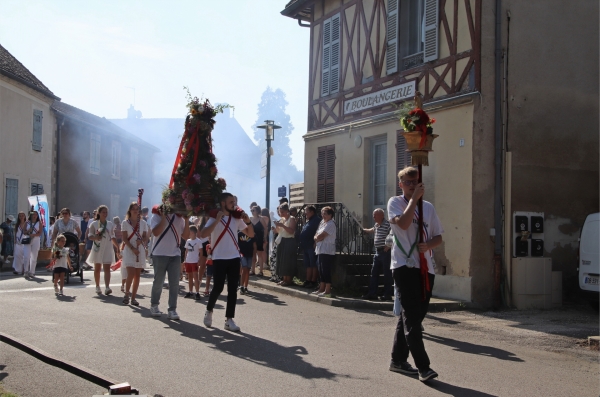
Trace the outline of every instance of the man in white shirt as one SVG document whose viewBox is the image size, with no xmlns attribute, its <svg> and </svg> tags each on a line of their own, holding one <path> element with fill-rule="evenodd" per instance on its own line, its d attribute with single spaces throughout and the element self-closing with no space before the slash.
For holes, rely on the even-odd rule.
<svg viewBox="0 0 600 397">
<path fill-rule="evenodd" d="M 424 193 L 424 185 L 418 181 L 418 170 L 413 167 L 407 167 L 398 173 L 399 183 L 404 193 L 403 196 L 392 197 L 388 202 L 388 213 L 394 237 L 391 266 L 395 283 L 402 307 L 402 312 L 395 332 L 390 370 L 408 375 L 418 375 L 420 380 L 424 382 L 439 376 L 430 367 L 430 362 L 424 347 L 421 324 L 427 312 L 435 277 L 431 250 L 441 244 L 443 229 L 432 203 L 423 200 L 423 243 L 418 243 L 418 220 L 421 215 L 417 208 L 417 203 Z M 420 267 L 420 256 L 422 252 L 427 263 L 427 270 L 422 273 Z M 409 351 L 413 358 L 417 369 L 415 369 L 407 362 Z"/>
<path fill-rule="evenodd" d="M 232 215 L 236 208 L 236 198 L 229 193 L 222 193 L 219 199 L 221 211 L 218 212 L 215 218 L 211 217 L 200 233 L 201 238 L 211 237 L 211 244 L 213 267 L 213 285 L 203 323 L 208 327 L 212 327 L 212 319 L 213 309 L 217 300 L 224 288 L 225 279 L 227 278 L 228 295 L 227 299 L 225 329 L 239 333 L 240 328 L 235 324 L 234 320 L 237 297 L 237 289 L 241 264 L 238 243 L 238 232 L 241 231 L 249 237 L 254 237 L 253 225 L 248 215 L 243 213 L 241 219 L 235 219 Z"/>
<path fill-rule="evenodd" d="M 150 221 L 150 227 L 155 240 L 151 254 L 153 259 L 154 273 L 154 278 L 151 293 L 151 301 L 150 314 L 155 317 L 159 317 L 163 314 L 159 309 L 160 298 L 166 273 L 168 273 L 169 296 L 168 305 L 168 319 L 177 320 L 180 318 L 176 311 L 179 288 L 179 280 L 181 264 L 181 252 L 179 247 L 181 239 L 187 240 L 189 233 L 189 222 L 187 217 L 183 217 L 176 214 L 165 214 L 157 209 Z"/>
</svg>

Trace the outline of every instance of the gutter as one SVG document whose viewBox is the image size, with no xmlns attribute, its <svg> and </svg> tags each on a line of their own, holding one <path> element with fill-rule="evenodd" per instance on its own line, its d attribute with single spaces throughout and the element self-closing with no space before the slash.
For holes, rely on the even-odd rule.
<svg viewBox="0 0 600 397">
<path fill-rule="evenodd" d="M 61 99 L 48 90 L 45 90 L 14 74 L 4 70 L 0 70 L 0 74 L 4 75 L 9 78 L 18 82 L 44 95 L 50 98 L 61 101 Z"/>
<path fill-rule="evenodd" d="M 351 129 L 375 125 L 398 119 L 396 110 L 365 118 L 355 121 L 324 128 L 310 132 L 302 136 L 305 141 L 336 133 L 343 133 Z M 473 91 L 460 95 L 424 103 L 424 110 L 431 112 L 442 109 L 446 109 L 462 105 L 473 102 L 473 98 L 482 94 L 478 91 Z"/>
<path fill-rule="evenodd" d="M 501 294 L 500 289 L 502 274 L 502 255 L 503 233 L 503 215 L 502 206 L 503 196 L 502 169 L 503 163 L 502 159 L 503 147 L 502 112 L 502 44 L 501 30 L 502 14 L 501 16 L 502 5 L 501 0 L 496 0 L 495 31 L 495 84 L 494 91 L 495 101 L 494 134 L 494 158 L 495 172 L 494 195 L 494 226 L 495 232 L 493 261 L 494 265 L 493 302 L 493 306 L 497 309 L 501 307 Z"/>
</svg>

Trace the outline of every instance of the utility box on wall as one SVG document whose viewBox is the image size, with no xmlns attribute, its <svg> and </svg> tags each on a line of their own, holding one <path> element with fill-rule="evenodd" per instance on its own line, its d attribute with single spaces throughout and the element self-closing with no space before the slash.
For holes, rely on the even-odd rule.
<svg viewBox="0 0 600 397">
<path fill-rule="evenodd" d="M 536 258 L 532 257 L 522 258 L 517 257 L 512 259 L 513 278 L 512 295 L 512 300 L 517 309 L 547 309 L 561 306 L 562 302 L 562 272 L 558 271 L 552 271 L 552 265 L 551 258 Z"/>
<path fill-rule="evenodd" d="M 514 227 L 513 234 L 513 257 L 543 257 L 544 251 L 544 213 L 534 212 L 517 212 L 513 212 L 513 223 Z"/>
</svg>

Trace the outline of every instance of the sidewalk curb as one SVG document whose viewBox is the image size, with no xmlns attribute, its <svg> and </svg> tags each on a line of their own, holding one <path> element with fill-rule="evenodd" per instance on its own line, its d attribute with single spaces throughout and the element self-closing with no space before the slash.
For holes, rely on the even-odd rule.
<svg viewBox="0 0 600 397">
<path fill-rule="evenodd" d="M 249 285 L 271 291 L 322 304 L 335 307 L 340 307 L 348 309 L 364 309 L 368 310 L 393 311 L 393 302 L 388 302 L 370 301 L 361 299 L 338 297 L 330 298 L 318 297 L 314 294 L 310 294 L 307 290 L 300 287 L 282 287 L 272 282 L 251 277 L 249 281 Z M 435 298 L 432 298 L 429 305 L 429 312 L 454 311 L 462 310 L 462 302 Z"/>
</svg>

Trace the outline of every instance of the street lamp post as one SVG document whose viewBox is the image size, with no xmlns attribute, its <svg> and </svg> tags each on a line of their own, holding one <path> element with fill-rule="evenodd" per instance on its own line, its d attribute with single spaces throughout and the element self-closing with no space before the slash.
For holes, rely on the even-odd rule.
<svg viewBox="0 0 600 397">
<path fill-rule="evenodd" d="M 265 120 L 265 124 L 257 127 L 261 129 L 265 129 L 265 139 L 267 146 L 267 150 L 266 157 L 267 155 L 266 168 L 266 203 L 265 207 L 270 209 L 270 168 L 271 146 L 271 141 L 274 140 L 274 130 L 282 127 L 277 125 L 276 125 L 273 120 Z"/>
</svg>

